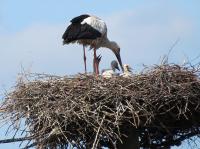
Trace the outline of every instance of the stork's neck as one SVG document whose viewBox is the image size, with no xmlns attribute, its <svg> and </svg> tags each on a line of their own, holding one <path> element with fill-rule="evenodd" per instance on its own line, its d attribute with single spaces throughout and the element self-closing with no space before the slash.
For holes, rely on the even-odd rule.
<svg viewBox="0 0 200 149">
<path fill-rule="evenodd" d="M 115 72 L 117 70 L 113 67 L 112 66 L 112 71 Z"/>
<path fill-rule="evenodd" d="M 102 41 L 102 47 L 105 47 L 110 49 L 114 48 L 112 46 L 112 41 L 110 41 L 107 37 L 103 39 L 105 40 Z"/>
</svg>

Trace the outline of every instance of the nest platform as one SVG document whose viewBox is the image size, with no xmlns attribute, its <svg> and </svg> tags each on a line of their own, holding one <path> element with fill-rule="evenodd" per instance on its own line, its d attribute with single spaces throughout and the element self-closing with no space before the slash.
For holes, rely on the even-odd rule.
<svg viewBox="0 0 200 149">
<path fill-rule="evenodd" d="M 181 141 L 200 134 L 200 88 L 199 69 L 192 67 L 184 67 L 172 64 L 156 66 L 146 69 L 141 73 L 129 78 L 118 77 L 108 78 L 104 78 L 100 76 L 80 74 L 72 77 L 66 76 L 62 77 L 58 76 L 42 75 L 35 74 L 19 81 L 16 85 L 13 91 L 7 94 L 4 101 L 1 106 L 2 111 L 1 116 L 12 122 L 11 126 L 14 132 L 21 132 L 25 137 L 19 141 L 29 140 L 30 142 L 23 148 L 37 147 L 35 148 L 65 149 L 70 146 L 82 149 L 99 148 L 103 147 L 116 148 L 116 144 L 123 141 L 122 137 L 127 137 L 127 132 L 133 128 L 137 131 L 139 139 L 139 146 L 143 148 L 169 148 L 175 145 L 180 145 Z M 20 122 L 24 122 L 25 127 L 21 128 Z"/>
</svg>

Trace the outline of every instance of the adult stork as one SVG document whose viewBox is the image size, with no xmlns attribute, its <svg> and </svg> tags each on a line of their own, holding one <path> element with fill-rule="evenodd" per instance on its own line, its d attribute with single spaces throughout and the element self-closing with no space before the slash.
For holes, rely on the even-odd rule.
<svg viewBox="0 0 200 149">
<path fill-rule="evenodd" d="M 84 14 L 74 18 L 70 21 L 71 23 L 67 28 L 62 37 L 63 41 L 63 44 L 76 43 L 82 44 L 83 46 L 84 57 L 85 73 L 86 71 L 86 59 L 85 48 L 86 46 L 90 46 L 91 47 L 89 48 L 94 50 L 94 55 L 95 73 L 98 74 L 99 74 L 98 66 L 97 61 L 96 50 L 100 48 L 100 47 L 104 47 L 110 49 L 115 55 L 123 71 L 123 68 L 120 53 L 120 48 L 116 42 L 112 41 L 110 41 L 107 37 L 107 27 L 105 22 L 99 18 L 98 17 L 86 14 Z"/>
</svg>

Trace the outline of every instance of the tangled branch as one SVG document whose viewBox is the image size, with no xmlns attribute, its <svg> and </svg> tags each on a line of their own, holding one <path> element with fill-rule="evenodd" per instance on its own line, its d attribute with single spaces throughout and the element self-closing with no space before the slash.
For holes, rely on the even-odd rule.
<svg viewBox="0 0 200 149">
<path fill-rule="evenodd" d="M 116 142 L 121 141 L 122 136 L 126 135 L 126 128 L 133 127 L 138 129 L 141 147 L 150 148 L 165 148 L 174 145 L 180 145 L 181 141 L 195 135 L 199 134 L 200 118 L 200 90 L 199 71 L 197 68 L 166 64 L 146 69 L 142 73 L 129 78 L 115 77 L 107 79 L 100 76 L 86 75 L 81 74 L 73 77 L 64 77 L 35 74 L 27 77 L 28 81 L 23 79 L 16 85 L 14 90 L 6 96 L 5 100 L 2 104 L 1 109 L 4 109 L 2 116 L 9 119 L 13 122 L 13 126 L 21 121 L 25 120 L 25 127 L 23 131 L 27 136 L 35 136 L 29 139 L 34 144 L 27 144 L 26 148 L 34 146 L 37 148 L 58 148 L 63 149 L 69 146 L 80 148 L 99 148 L 103 146 L 113 148 L 116 144 Z M 14 127 L 14 130 L 19 131 L 19 127 Z"/>
</svg>

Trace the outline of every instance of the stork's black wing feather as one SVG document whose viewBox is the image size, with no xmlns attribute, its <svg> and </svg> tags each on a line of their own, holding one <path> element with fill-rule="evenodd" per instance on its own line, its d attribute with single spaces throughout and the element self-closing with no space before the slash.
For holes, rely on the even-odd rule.
<svg viewBox="0 0 200 149">
<path fill-rule="evenodd" d="M 69 25 L 67 29 L 63 35 L 62 37 L 65 43 L 70 43 L 70 42 L 82 39 L 95 39 L 99 37 L 101 37 L 101 33 L 97 30 L 92 27 L 86 23 L 84 24 L 80 24 L 76 23 L 78 24 L 73 24 Z"/>
<path fill-rule="evenodd" d="M 87 14 L 83 14 L 83 15 L 78 16 L 72 19 L 70 22 L 74 24 L 75 23 L 80 23 L 85 19 L 91 16 Z"/>
</svg>

